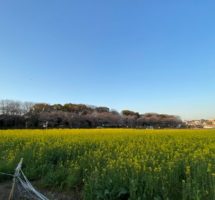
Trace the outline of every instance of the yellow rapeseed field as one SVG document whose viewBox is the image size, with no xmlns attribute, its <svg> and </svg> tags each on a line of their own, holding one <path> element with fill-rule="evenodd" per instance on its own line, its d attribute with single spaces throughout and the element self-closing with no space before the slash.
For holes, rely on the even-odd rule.
<svg viewBox="0 0 215 200">
<path fill-rule="evenodd" d="M 13 173 L 15 167 L 21 158 L 24 158 L 23 170 L 29 179 L 39 181 L 43 187 L 47 187 L 56 188 L 60 190 L 70 190 L 76 188 L 80 188 L 83 192 L 84 199 L 89 200 L 113 200 L 117 199 L 142 200 L 215 200 L 215 130 L 145 130 L 123 129 L 78 129 L 74 130 L 58 129 L 53 130 L 4 130 L 0 131 L 0 172 Z M 6 177 L 0 174 L 0 181 L 4 181 Z"/>
</svg>

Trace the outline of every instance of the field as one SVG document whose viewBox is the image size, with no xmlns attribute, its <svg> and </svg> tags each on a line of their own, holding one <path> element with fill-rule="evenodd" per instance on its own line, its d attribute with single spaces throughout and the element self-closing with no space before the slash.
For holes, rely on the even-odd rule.
<svg viewBox="0 0 215 200">
<path fill-rule="evenodd" d="M 0 131 L 0 172 L 13 173 L 15 168 L 21 157 L 24 158 L 23 170 L 29 179 L 34 182 L 37 181 L 42 188 L 53 188 L 64 191 L 75 190 L 81 191 L 84 200 L 113 200 L 117 199 L 126 200 L 192 200 L 215 200 L 215 130 L 143 130 L 121 129 L 87 129 L 85 130 L 8 130 Z M 0 181 L 3 182 L 9 178 L 0 174 Z"/>
</svg>

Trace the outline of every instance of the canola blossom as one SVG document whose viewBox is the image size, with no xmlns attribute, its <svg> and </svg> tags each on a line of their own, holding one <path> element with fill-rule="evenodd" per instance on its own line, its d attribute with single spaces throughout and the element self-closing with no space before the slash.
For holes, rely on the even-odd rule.
<svg viewBox="0 0 215 200">
<path fill-rule="evenodd" d="M 133 200 L 215 200 L 215 130 L 160 130 L 114 129 L 56 129 L 52 130 L 0 130 L 0 172 L 13 173 L 15 167 L 21 158 L 24 158 L 23 171 L 31 181 L 38 181 L 42 187 L 53 188 L 60 190 L 69 190 L 80 189 L 83 194 L 83 199 L 90 200 L 118 200 L 116 199 Z M 0 182 L 4 181 L 8 178 L 0 174 Z"/>
</svg>

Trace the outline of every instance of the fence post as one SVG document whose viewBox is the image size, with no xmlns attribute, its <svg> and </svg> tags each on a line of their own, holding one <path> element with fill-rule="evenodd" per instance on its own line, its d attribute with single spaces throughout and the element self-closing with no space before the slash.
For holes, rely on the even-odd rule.
<svg viewBox="0 0 215 200">
<path fill-rule="evenodd" d="M 15 170 L 15 173 L 14 174 L 12 188 L 9 196 L 9 200 L 13 200 L 15 186 L 16 182 L 16 178 L 19 176 L 22 165 L 23 159 L 22 157 L 21 159 Z"/>
</svg>

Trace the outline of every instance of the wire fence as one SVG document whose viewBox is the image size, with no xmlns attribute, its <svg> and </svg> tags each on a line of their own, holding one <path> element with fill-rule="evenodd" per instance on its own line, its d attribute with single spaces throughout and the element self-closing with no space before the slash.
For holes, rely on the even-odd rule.
<svg viewBox="0 0 215 200">
<path fill-rule="evenodd" d="M 10 192 L 9 199 L 7 200 L 50 200 L 34 188 L 23 172 L 22 169 L 23 158 L 22 158 L 16 168 L 15 171 L 14 175 L 6 173 L 0 172 L 1 174 L 13 177 L 13 179 L 12 188 Z"/>
</svg>

